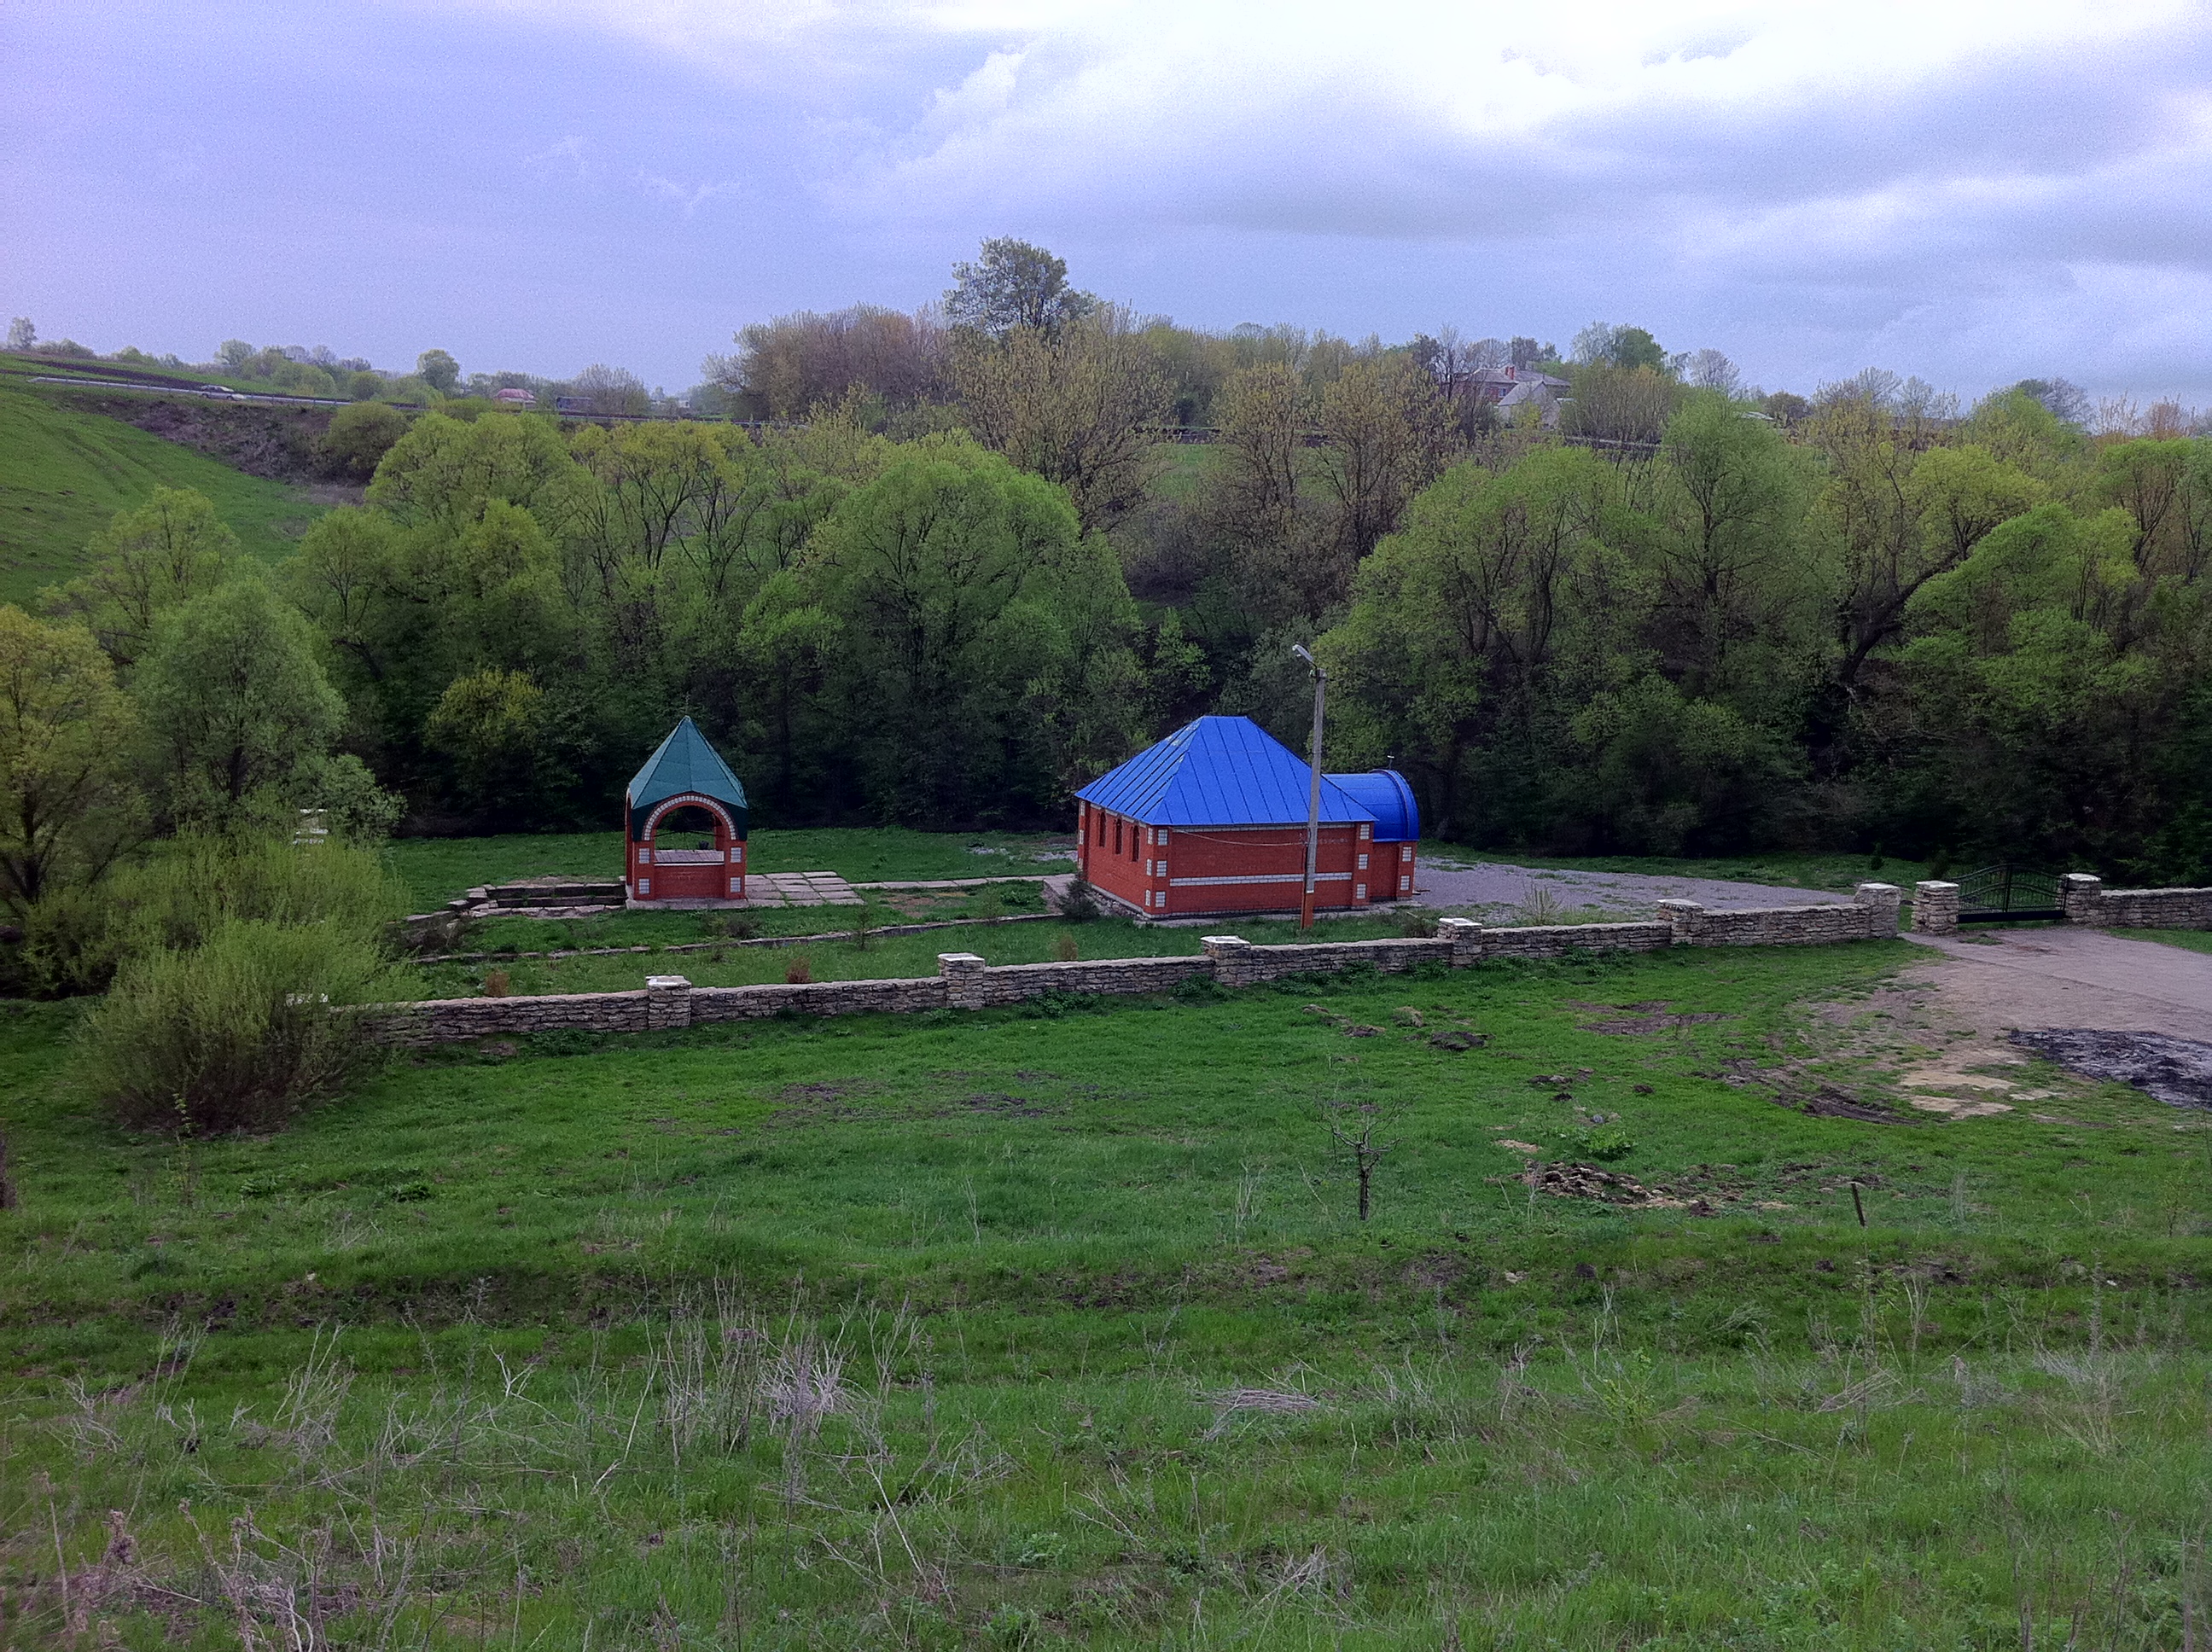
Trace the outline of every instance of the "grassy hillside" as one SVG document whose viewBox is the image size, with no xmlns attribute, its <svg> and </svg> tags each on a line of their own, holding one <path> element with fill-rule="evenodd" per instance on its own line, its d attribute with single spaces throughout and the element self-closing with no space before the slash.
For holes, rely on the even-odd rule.
<svg viewBox="0 0 2212 1652">
<path fill-rule="evenodd" d="M 19 1644 L 58 1638 L 72 1609 L 121 1626 L 123 1645 L 238 1643 L 243 1616 L 273 1645 L 294 1621 L 339 1644 L 860 1648 L 2016 1647 L 2023 1643 L 2177 1647 L 2212 1596 L 2196 1549 L 2212 1451 L 2203 1422 L 2206 1206 L 2200 1123 L 2131 1091 L 2052 1077 L 2038 1115 L 1881 1122 L 1779 1106 L 1869 1078 L 1833 1042 L 1883 1024 L 1872 993 L 1907 952 L 1896 944 L 1643 957 L 988 1011 L 497 1042 L 404 1060 L 360 1096 L 270 1138 L 173 1143 L 119 1139 L 70 1094 L 67 1007 L 25 1007 L 0 1021 L 0 1106 L 23 1197 L 0 1221 L 8 1430 L 0 1437 L 0 1588 Z M 1520 1177 L 1528 1163 L 1597 1160 L 1650 1195 L 1632 1205 Z M 1362 1224 L 1340 1131 L 1370 1121 L 1388 1148 Z"/>
<path fill-rule="evenodd" d="M 271 561 L 282 556 L 323 507 L 305 489 L 244 475 L 204 456 L 111 418 L 73 408 L 10 377 L 0 376 L 0 600 L 28 605 L 41 587 L 64 580 L 79 570 L 85 542 L 118 511 L 144 502 L 156 486 L 191 487 L 207 495 L 251 555 Z"/>
</svg>

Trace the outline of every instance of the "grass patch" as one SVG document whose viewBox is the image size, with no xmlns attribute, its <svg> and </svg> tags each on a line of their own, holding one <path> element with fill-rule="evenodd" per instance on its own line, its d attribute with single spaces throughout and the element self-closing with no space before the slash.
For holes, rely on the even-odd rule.
<svg viewBox="0 0 2212 1652">
<path fill-rule="evenodd" d="M 2049 1644 L 2179 1644 L 2180 1600 L 2204 1601 L 2191 1547 L 2212 1452 L 2203 1426 L 2207 1132 L 2131 1090 L 2069 1081 L 2064 1127 L 2027 1116 L 1880 1124 L 1775 1105 L 1780 1065 L 1850 1084 L 1809 1005 L 1856 1001 L 1915 955 L 1902 942 L 1617 957 L 977 1012 L 778 1022 L 630 1037 L 562 1036 L 427 1053 L 276 1137 L 132 1142 L 88 1117 L 64 1072 L 71 1005 L 14 1005 L 0 1017 L 0 1108 L 23 1199 L 0 1223 L 8 1270 L 5 1580 L 19 1638 L 61 1637 L 55 1532 L 83 1600 L 134 1645 L 238 1635 L 238 1613 L 315 1617 L 330 1640 L 396 1645 L 1164 1646 L 1468 1647 L 2012 1645 L 2025 1609 Z M 1608 1172 L 1674 1198 L 1632 1207 L 1525 1186 L 1523 1165 L 1596 1153 Z M 1365 1225 L 1326 1121 L 1365 1107 L 1390 1143 Z M 137 1546 L 126 1579 L 97 1573 L 112 1507 Z M 978 933 L 1049 945 L 1046 924 Z"/>
<path fill-rule="evenodd" d="M 1073 861 L 1039 857 L 1073 852 L 1073 836 L 996 833 L 943 834 L 896 828 L 755 830 L 747 841 L 749 872 L 831 871 L 855 882 L 935 879 L 1051 873 L 1073 870 Z M 420 910 L 452 898 L 469 888 L 545 874 L 613 880 L 623 874 L 623 838 L 619 829 L 601 832 L 526 834 L 469 838 L 406 838 L 392 844 L 393 862 L 411 889 Z"/>
<path fill-rule="evenodd" d="M 1200 928 L 1149 927 L 1115 919 L 1085 923 L 975 924 L 904 936 L 870 936 L 865 946 L 850 938 L 854 909 L 815 908 L 763 915 L 765 933 L 832 935 L 805 948 L 816 981 L 933 976 L 942 951 L 973 951 L 994 965 L 1054 962 L 1062 937 L 1071 938 L 1083 959 L 1194 956 L 1202 951 Z M 635 991 L 647 973 L 681 972 L 699 987 L 781 983 L 793 955 L 791 948 L 732 946 L 703 952 L 542 959 L 507 957 L 427 966 L 421 970 L 424 997 L 474 997 L 489 968 L 505 971 L 514 993 Z M 559 943 L 616 945 L 684 944 L 698 935 L 702 914 L 627 914 L 572 924 L 505 920 L 485 926 L 489 934 L 535 932 L 529 938 Z M 1345 919 L 1327 921 L 1315 932 L 1321 939 L 1346 941 L 1399 936 L 1403 931 L 1394 920 Z M 1261 944 L 1300 939 L 1295 922 L 1224 922 L 1220 927 Z M 878 922 L 902 921 L 894 914 L 878 913 Z"/>
<path fill-rule="evenodd" d="M 116 420 L 58 404 L 37 392 L 0 380 L 0 600 L 28 606 L 43 588 L 81 573 L 87 541 L 118 511 L 143 504 L 158 485 L 195 489 L 212 499 L 218 515 L 237 533 L 247 554 L 271 562 L 289 554 L 295 539 L 323 509 L 304 489 L 245 475 L 218 462 Z"/>
<path fill-rule="evenodd" d="M 2212 953 L 2212 932 L 2162 929 L 2119 929 L 2109 932 L 2125 938 L 2157 943 L 2203 953 Z"/>
</svg>

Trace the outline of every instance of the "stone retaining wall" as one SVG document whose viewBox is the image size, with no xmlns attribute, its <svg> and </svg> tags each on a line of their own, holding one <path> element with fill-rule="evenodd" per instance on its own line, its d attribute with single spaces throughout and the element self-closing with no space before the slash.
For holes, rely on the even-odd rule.
<svg viewBox="0 0 2212 1652">
<path fill-rule="evenodd" d="M 1852 903 L 1743 912 L 1711 912 L 1692 902 L 1662 902 L 1660 920 L 1639 922 L 1491 928 L 1462 917 L 1439 919 L 1436 938 L 1257 945 L 1234 936 L 1205 936 L 1203 955 L 994 966 L 973 953 L 942 953 L 937 977 L 703 988 L 678 975 L 652 975 L 642 992 L 436 1000 L 381 1007 L 375 1022 L 381 1041 L 403 1048 L 557 1030 L 632 1032 L 680 1029 L 710 1022 L 765 1018 L 784 1013 L 823 1016 L 981 1008 L 1023 1001 L 1049 993 L 1133 994 L 1164 992 L 1200 978 L 1237 988 L 1304 974 L 1335 972 L 1363 966 L 1397 974 L 1427 962 L 1462 968 L 1490 959 L 1550 959 L 1577 951 L 1654 951 L 1674 945 L 1819 944 L 1895 934 L 1899 892 L 1890 885 L 1864 884 Z"/>
</svg>

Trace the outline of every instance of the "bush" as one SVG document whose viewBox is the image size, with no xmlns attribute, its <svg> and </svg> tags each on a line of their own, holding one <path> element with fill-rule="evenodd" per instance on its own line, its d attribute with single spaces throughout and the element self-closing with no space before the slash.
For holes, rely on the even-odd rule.
<svg viewBox="0 0 2212 1652">
<path fill-rule="evenodd" d="M 386 968 L 374 945 L 327 925 L 298 926 L 226 919 L 195 948 L 163 947 L 124 963 L 106 998 L 84 1019 L 79 1034 L 82 1074 L 94 1096 L 127 1127 L 197 1134 L 276 1128 L 313 1102 L 335 1096 L 375 1059 L 356 1006 L 371 1000 L 386 983 Z"/>
<path fill-rule="evenodd" d="M 339 410 L 331 419 L 320 443 L 324 456 L 338 473 L 365 480 L 373 476 L 380 461 L 408 429 L 407 416 L 387 404 L 357 397 L 353 404 Z"/>
</svg>

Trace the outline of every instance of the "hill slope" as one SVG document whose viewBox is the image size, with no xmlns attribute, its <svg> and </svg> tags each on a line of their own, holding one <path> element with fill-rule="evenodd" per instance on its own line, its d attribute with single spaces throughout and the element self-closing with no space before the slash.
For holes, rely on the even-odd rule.
<svg viewBox="0 0 2212 1652">
<path fill-rule="evenodd" d="M 115 512 L 143 503 L 156 486 L 191 487 L 206 494 L 251 554 L 270 561 L 286 554 L 301 532 L 326 506 L 307 488 L 247 476 L 204 455 L 112 418 L 65 405 L 40 392 L 0 379 L 0 600 L 28 605 L 41 588 L 70 578 L 81 568 L 85 543 Z"/>
</svg>

